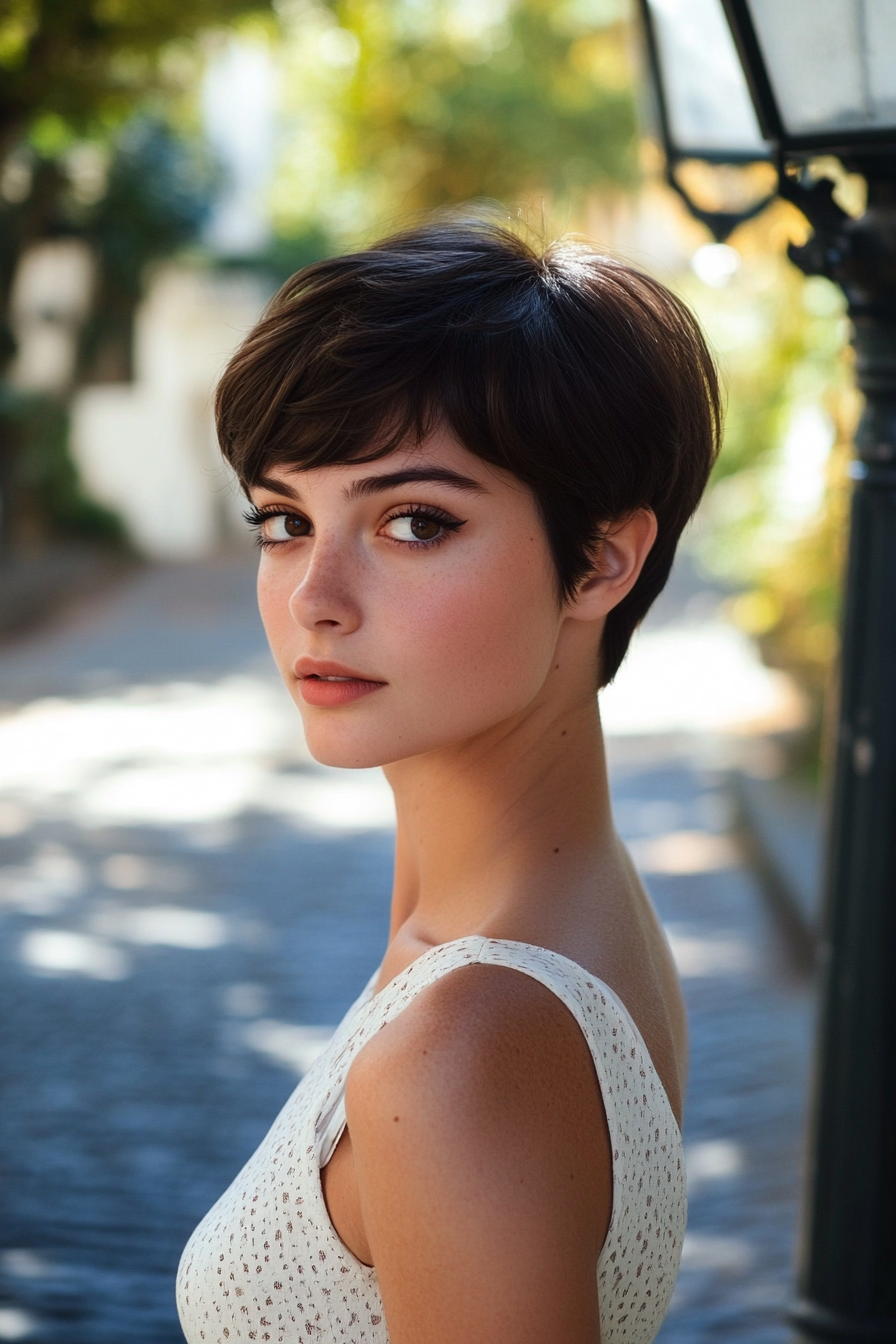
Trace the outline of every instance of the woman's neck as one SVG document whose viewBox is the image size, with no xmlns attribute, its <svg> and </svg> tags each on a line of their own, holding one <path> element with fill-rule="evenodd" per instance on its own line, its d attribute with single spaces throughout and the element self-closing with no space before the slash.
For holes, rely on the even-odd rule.
<svg viewBox="0 0 896 1344">
<path fill-rule="evenodd" d="M 385 772 L 395 794 L 397 815 L 396 863 L 390 938 L 428 946 L 475 933 L 544 943 L 563 942 L 563 929 L 587 910 L 599 871 L 618 863 L 609 799 L 603 739 L 595 694 L 587 685 L 577 693 L 541 698 L 513 719 L 462 745 L 389 765 Z"/>
</svg>

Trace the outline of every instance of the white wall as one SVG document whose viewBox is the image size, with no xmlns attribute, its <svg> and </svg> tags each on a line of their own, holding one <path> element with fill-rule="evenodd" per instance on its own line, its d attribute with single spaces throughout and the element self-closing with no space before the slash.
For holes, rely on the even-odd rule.
<svg viewBox="0 0 896 1344">
<path fill-rule="evenodd" d="M 216 448 L 212 412 L 213 387 L 231 352 L 254 323 L 268 295 L 259 279 L 248 273 L 225 273 L 171 266 L 158 273 L 139 312 L 135 332 L 135 383 L 86 387 L 77 394 L 73 408 L 72 449 L 89 494 L 120 512 L 138 549 L 150 559 L 191 559 L 208 555 L 243 527 L 238 518 L 244 503 Z"/>
<path fill-rule="evenodd" d="M 41 241 L 29 247 L 17 265 L 10 301 L 10 317 L 18 347 L 9 372 L 10 381 L 22 390 L 61 393 L 69 387 L 75 370 L 78 334 L 89 310 L 95 279 L 95 267 L 90 249 L 83 241 L 72 238 Z"/>
</svg>

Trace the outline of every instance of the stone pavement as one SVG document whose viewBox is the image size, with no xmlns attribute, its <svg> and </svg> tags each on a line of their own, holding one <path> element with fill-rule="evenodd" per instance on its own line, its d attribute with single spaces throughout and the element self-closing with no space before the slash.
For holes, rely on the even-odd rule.
<svg viewBox="0 0 896 1344">
<path fill-rule="evenodd" d="M 237 557 L 216 565 L 149 569 L 43 631 L 0 650 L 0 1088 L 0 1338 L 55 1344 L 172 1344 L 181 1338 L 172 1297 L 176 1264 L 187 1235 L 254 1148 L 323 1039 L 369 975 L 383 951 L 390 879 L 390 800 L 378 773 L 327 771 L 308 760 L 296 714 L 273 676 L 254 607 L 251 563 Z M 668 1344 L 722 1340 L 784 1343 L 782 1310 L 790 1290 L 811 1006 L 809 986 L 792 968 L 735 841 L 718 740 L 707 736 L 627 733 L 610 744 L 617 816 L 666 923 L 686 989 L 692 1030 L 691 1083 L 686 1120 L 691 1216 L 678 1290 L 660 1338 Z"/>
</svg>

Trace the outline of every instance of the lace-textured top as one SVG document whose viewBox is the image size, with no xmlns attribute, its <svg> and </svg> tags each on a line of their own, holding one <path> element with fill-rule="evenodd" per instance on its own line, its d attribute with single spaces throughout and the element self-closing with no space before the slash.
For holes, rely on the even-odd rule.
<svg viewBox="0 0 896 1344">
<path fill-rule="evenodd" d="M 686 1218 L 685 1177 L 681 1138 L 670 1104 L 640 1035 L 629 1014 L 609 988 L 570 959 L 529 944 L 472 936 L 431 948 L 374 996 L 371 982 L 283 1108 L 263 1142 L 193 1234 L 183 1254 L 177 1282 L 178 1311 L 188 1344 L 244 1344 L 245 1340 L 281 1344 L 389 1344 L 375 1268 L 361 1264 L 337 1237 L 324 1204 L 320 1175 L 345 1127 L 344 1087 L 351 1060 L 371 1037 L 402 1011 L 425 986 L 456 969 L 477 962 L 513 968 L 538 980 L 562 1000 L 579 1024 L 591 1049 L 604 1102 L 613 1154 L 613 1204 L 609 1230 L 597 1264 L 602 1344 L 650 1344 L 663 1320 L 676 1279 Z"/>
</svg>

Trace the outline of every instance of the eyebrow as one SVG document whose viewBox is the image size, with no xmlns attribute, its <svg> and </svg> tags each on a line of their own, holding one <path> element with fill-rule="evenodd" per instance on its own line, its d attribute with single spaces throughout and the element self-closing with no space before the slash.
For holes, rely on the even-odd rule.
<svg viewBox="0 0 896 1344">
<path fill-rule="evenodd" d="M 405 485 L 419 483 L 436 483 L 469 493 L 483 494 L 487 492 L 485 487 L 475 480 L 447 468 L 429 467 L 407 469 L 385 474 L 360 478 L 345 490 L 345 497 L 349 500 L 366 497 Z"/>
<path fill-rule="evenodd" d="M 447 468 L 425 466 L 360 478 L 345 488 L 344 494 L 347 501 L 367 497 L 406 485 L 420 483 L 441 484 L 466 493 L 484 494 L 488 492 L 484 485 L 473 479 Z M 285 481 L 272 477 L 259 477 L 257 486 L 300 501 L 300 494 Z"/>
</svg>

